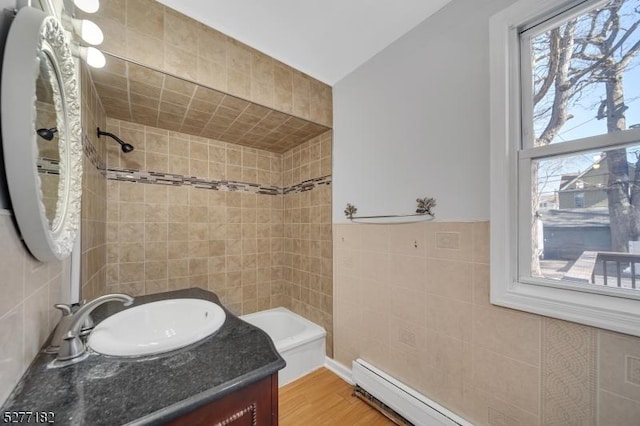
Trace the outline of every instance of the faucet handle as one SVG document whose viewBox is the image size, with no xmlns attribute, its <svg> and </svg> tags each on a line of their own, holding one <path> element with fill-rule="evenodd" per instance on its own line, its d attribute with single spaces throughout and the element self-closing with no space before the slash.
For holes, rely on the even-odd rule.
<svg viewBox="0 0 640 426">
<path fill-rule="evenodd" d="M 62 304 L 55 304 L 54 307 L 55 308 L 61 311 L 63 316 L 67 316 L 71 314 L 72 310 L 70 305 Z"/>
</svg>

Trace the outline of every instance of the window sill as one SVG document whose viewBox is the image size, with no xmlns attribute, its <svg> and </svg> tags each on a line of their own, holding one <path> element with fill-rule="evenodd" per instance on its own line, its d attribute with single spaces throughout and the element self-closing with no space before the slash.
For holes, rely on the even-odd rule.
<svg viewBox="0 0 640 426">
<path fill-rule="evenodd" d="M 586 293 L 570 290 L 520 283 L 513 283 L 509 288 L 505 288 L 492 280 L 491 293 L 491 303 L 502 306 L 546 316 L 628 334 L 640 337 L 640 302 L 636 300 L 598 294 Z"/>
</svg>

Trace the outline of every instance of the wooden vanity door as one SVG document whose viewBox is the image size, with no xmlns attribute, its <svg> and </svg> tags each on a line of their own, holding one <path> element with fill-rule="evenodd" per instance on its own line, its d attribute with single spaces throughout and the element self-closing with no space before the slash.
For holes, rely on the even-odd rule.
<svg viewBox="0 0 640 426">
<path fill-rule="evenodd" d="M 278 373 L 275 374 L 213 402 L 165 424 L 174 426 L 277 426 L 278 422 Z"/>
</svg>

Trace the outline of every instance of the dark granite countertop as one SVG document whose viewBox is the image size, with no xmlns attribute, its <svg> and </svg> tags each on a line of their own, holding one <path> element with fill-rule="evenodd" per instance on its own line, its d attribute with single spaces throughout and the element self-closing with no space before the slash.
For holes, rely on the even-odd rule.
<svg viewBox="0 0 640 426">
<path fill-rule="evenodd" d="M 20 381 L 0 411 L 50 411 L 55 413 L 55 425 L 138 425 L 161 424 L 266 377 L 283 368 L 285 363 L 276 350 L 270 338 L 261 330 L 241 320 L 222 306 L 215 294 L 198 288 L 193 288 L 137 297 L 133 306 L 160 300 L 175 298 L 195 298 L 213 301 L 224 308 L 226 316 L 225 324 L 214 334 L 193 345 L 161 356 L 135 359 L 115 358 L 92 353 L 88 358 L 76 364 L 56 369 L 47 368 L 55 356 L 40 352 Z M 93 316 L 96 323 L 125 308 L 118 302 L 110 302 L 96 309 Z"/>
</svg>

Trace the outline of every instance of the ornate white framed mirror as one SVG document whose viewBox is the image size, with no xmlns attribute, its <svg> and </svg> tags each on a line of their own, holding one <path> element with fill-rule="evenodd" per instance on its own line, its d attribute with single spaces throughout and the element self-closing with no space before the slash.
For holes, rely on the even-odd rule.
<svg viewBox="0 0 640 426">
<path fill-rule="evenodd" d="M 42 262 L 66 258 L 72 251 L 80 224 L 82 180 L 82 151 L 80 105 L 75 64 L 62 26 L 57 19 L 33 8 L 25 7 L 19 10 L 9 30 L 4 53 L 1 88 L 2 139 L 6 174 L 12 208 L 25 243 L 32 254 Z"/>
</svg>

